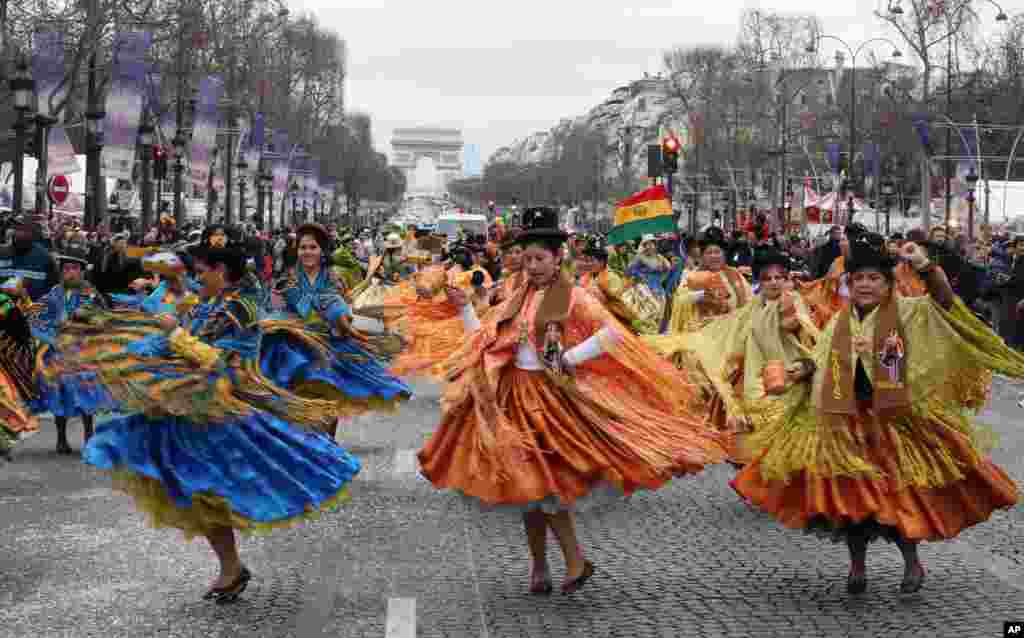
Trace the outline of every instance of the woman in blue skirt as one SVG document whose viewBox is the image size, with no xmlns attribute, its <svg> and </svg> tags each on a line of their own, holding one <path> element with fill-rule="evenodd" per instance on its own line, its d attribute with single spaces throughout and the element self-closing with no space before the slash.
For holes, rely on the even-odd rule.
<svg viewBox="0 0 1024 638">
<path fill-rule="evenodd" d="M 130 494 L 155 526 L 182 529 L 186 537 L 205 536 L 217 557 L 221 571 L 204 597 L 222 604 L 236 600 L 253 576 L 239 556 L 235 532 L 251 533 L 289 525 L 313 517 L 347 499 L 347 486 L 360 469 L 360 462 L 323 434 L 323 417 L 332 405 L 322 401 L 301 398 L 276 386 L 259 372 L 259 340 L 256 305 L 239 293 L 239 284 L 245 273 L 244 256 L 238 251 L 212 247 L 196 251 L 195 262 L 204 302 L 190 310 L 187 321 L 170 314 L 108 313 L 88 323 L 77 323 L 62 334 L 60 348 L 66 368 L 94 370 L 127 415 L 101 424 L 82 455 L 85 462 L 114 475 L 115 487 Z"/>
<path fill-rule="evenodd" d="M 327 231 L 319 225 L 308 224 L 298 228 L 298 263 L 293 274 L 281 283 L 275 292 L 281 312 L 260 323 L 265 332 L 261 350 L 261 371 L 279 386 L 287 388 L 300 396 L 327 400 L 335 403 L 335 417 L 350 417 L 369 410 L 391 410 L 412 395 L 408 386 L 385 370 L 379 359 L 396 354 L 400 347 L 396 337 L 374 337 L 362 334 L 351 326 L 352 313 L 342 297 L 329 267 L 330 243 Z M 329 365 L 316 355 L 313 343 L 319 343 L 330 350 Z M 302 332 L 307 338 L 295 339 Z"/>
</svg>

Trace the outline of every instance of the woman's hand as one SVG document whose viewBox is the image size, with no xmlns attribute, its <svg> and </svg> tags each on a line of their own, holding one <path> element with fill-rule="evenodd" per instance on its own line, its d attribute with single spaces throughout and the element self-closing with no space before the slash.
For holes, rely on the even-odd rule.
<svg viewBox="0 0 1024 638">
<path fill-rule="evenodd" d="M 172 332 L 179 327 L 178 320 L 171 315 L 163 314 L 158 317 L 158 319 L 161 329 L 168 333 Z"/>
<path fill-rule="evenodd" d="M 448 302 L 461 309 L 468 304 L 468 296 L 466 292 L 459 288 L 447 286 L 445 290 Z"/>
<path fill-rule="evenodd" d="M 793 384 L 800 383 L 807 379 L 811 375 L 811 370 L 802 362 L 798 361 L 786 367 L 786 374 L 787 382 Z"/>
</svg>

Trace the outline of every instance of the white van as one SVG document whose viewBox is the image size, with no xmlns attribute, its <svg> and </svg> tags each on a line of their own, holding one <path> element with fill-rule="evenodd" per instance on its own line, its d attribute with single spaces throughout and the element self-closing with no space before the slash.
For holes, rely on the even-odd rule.
<svg viewBox="0 0 1024 638">
<path fill-rule="evenodd" d="M 456 239 L 460 230 L 469 235 L 478 235 L 487 237 L 489 225 L 486 216 L 482 215 L 455 213 L 444 213 L 437 218 L 436 233 L 447 236 L 450 242 Z"/>
</svg>

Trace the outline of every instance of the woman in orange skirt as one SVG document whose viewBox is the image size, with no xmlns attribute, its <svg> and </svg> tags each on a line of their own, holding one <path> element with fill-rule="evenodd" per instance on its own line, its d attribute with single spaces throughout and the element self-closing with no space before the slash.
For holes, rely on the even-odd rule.
<svg viewBox="0 0 1024 638">
<path fill-rule="evenodd" d="M 461 316 L 461 310 L 450 303 L 445 296 L 446 287 L 454 287 L 467 291 L 477 311 L 482 312 L 489 304 L 489 289 L 493 283 L 488 272 L 473 262 L 469 247 L 459 246 L 451 251 L 453 262 L 450 267 L 434 266 L 413 274 L 417 298 L 406 305 L 400 330 L 408 346 L 397 356 L 390 370 L 395 376 L 420 376 L 443 381 L 442 363 L 465 342 L 467 335 Z"/>
<path fill-rule="evenodd" d="M 847 586 L 850 593 L 862 593 L 868 587 L 865 562 L 868 542 L 881 537 L 898 544 L 905 562 L 901 593 L 919 591 L 926 575 L 918 555 L 918 542 L 951 539 L 964 529 L 987 519 L 994 510 L 1014 506 L 1019 497 L 1016 485 L 989 459 L 981 430 L 965 412 L 959 378 L 978 377 L 990 369 L 1018 378 L 1024 377 L 1024 356 L 1008 348 L 954 296 L 944 275 L 932 265 L 920 247 L 907 243 L 902 256 L 926 281 L 930 296 L 909 298 L 894 294 L 894 261 L 867 242 L 853 244 L 847 266 L 850 277 L 851 306 L 841 311 L 823 331 L 811 358 L 796 361 L 786 372 L 794 387 L 781 418 L 756 430 L 745 440 L 755 461 L 738 474 L 732 484 L 738 493 L 788 527 L 815 531 L 846 542 L 852 559 Z"/>
<path fill-rule="evenodd" d="M 579 589 L 594 572 L 594 565 L 585 559 L 577 541 L 573 513 L 588 506 L 622 498 L 639 489 L 658 489 L 674 476 L 696 472 L 725 458 L 722 438 L 686 415 L 687 388 L 662 382 L 676 372 L 672 366 L 649 351 L 634 336 L 615 328 L 616 321 L 590 294 L 560 276 L 560 255 L 565 236 L 558 228 L 554 209 L 529 209 L 524 216 L 528 227 L 517 241 L 524 247 L 524 268 L 529 280 L 480 322 L 462 290 L 449 289 L 451 301 L 462 307 L 470 341 L 448 361 L 448 384 L 442 397 L 442 423 L 418 455 L 423 474 L 437 487 L 456 490 L 487 507 L 510 508 L 522 514 L 532 561 L 530 592 L 549 593 L 552 589 L 546 556 L 546 529 L 551 528 L 557 537 L 566 563 L 565 594 Z"/>
</svg>

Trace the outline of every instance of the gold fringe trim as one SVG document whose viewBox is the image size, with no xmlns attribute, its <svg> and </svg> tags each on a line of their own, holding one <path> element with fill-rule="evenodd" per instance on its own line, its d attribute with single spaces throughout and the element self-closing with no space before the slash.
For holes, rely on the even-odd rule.
<svg viewBox="0 0 1024 638">
<path fill-rule="evenodd" d="M 307 504 L 303 514 L 287 519 L 267 523 L 254 521 L 232 510 L 228 501 L 223 497 L 206 493 L 194 494 L 191 506 L 186 509 L 181 508 L 170 497 L 159 481 L 122 468 L 104 472 L 112 477 L 114 488 L 132 497 L 137 508 L 146 515 L 148 524 L 155 528 L 173 528 L 182 530 L 187 541 L 199 536 L 203 536 L 217 528 L 232 528 L 244 534 L 266 534 L 278 529 L 291 527 L 303 522 L 319 518 L 322 513 L 334 510 L 351 499 L 347 486 L 342 488 L 338 493 L 317 507 Z"/>
</svg>

